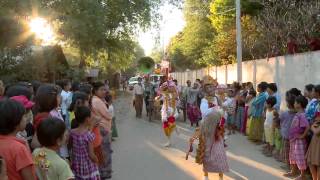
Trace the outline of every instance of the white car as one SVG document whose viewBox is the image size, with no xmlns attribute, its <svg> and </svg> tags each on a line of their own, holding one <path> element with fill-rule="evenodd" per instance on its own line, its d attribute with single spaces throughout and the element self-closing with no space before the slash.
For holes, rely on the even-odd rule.
<svg viewBox="0 0 320 180">
<path fill-rule="evenodd" d="M 138 78 L 140 77 L 137 76 L 135 77 L 131 77 L 128 82 L 128 84 L 129 90 L 133 90 L 134 89 L 134 85 L 137 84 L 138 84 Z"/>
</svg>

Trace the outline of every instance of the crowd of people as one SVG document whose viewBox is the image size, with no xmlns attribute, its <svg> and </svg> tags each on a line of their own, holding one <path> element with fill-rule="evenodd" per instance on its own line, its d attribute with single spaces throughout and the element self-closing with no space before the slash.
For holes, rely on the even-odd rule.
<svg viewBox="0 0 320 180">
<path fill-rule="evenodd" d="M 60 80 L 53 84 L 41 83 L 35 81 L 31 83 L 27 82 L 21 82 L 4 85 L 0 80 L 0 174 L 0 180 L 33 180 L 38 179 L 43 180 L 92 179 L 110 179 L 112 176 L 112 151 L 111 144 L 118 136 L 115 122 L 114 109 L 112 102 L 113 98 L 108 90 L 108 84 L 100 82 L 86 83 L 72 83 L 68 80 Z"/>
<path fill-rule="evenodd" d="M 306 85 L 303 94 L 298 88 L 292 88 L 285 93 L 285 104 L 282 100 L 276 84 L 264 82 L 258 83 L 256 91 L 252 83 L 234 83 L 230 85 L 220 85 L 211 76 L 205 76 L 203 80 L 197 79 L 193 84 L 188 79 L 186 87 L 179 86 L 176 80 L 164 80 L 156 87 L 146 80 L 139 79 L 139 83 L 134 88 L 134 104 L 136 108 L 136 115 L 139 119 L 142 115 L 143 100 L 147 108 L 149 96 L 161 100 L 161 115 L 162 127 L 167 140 L 166 147 L 171 146 L 171 136 L 173 132 L 179 133 L 176 123 L 180 110 L 184 111 L 191 126 L 196 126 L 196 130 L 190 141 L 190 151 L 194 151 L 192 145 L 197 138 L 199 142 L 196 152 L 196 162 L 203 166 L 205 180 L 209 179 L 208 173 L 219 173 L 219 177 L 223 180 L 223 174 L 229 170 L 225 148 L 227 144 L 225 137 L 240 133 L 246 136 L 252 142 L 263 146 L 262 153 L 269 157 L 273 156 L 276 160 L 284 162 L 288 171 L 284 176 L 303 180 L 310 171 L 313 180 L 320 179 L 320 115 L 320 85 Z M 110 179 L 112 175 L 112 142 L 118 135 L 112 102 L 113 98 L 110 94 L 108 84 L 100 82 L 71 84 L 70 80 L 61 80 L 54 84 L 21 82 L 5 85 L 0 80 L 0 179 L 62 179 Z"/>
<path fill-rule="evenodd" d="M 234 134 L 238 132 L 248 137 L 249 140 L 259 145 L 263 144 L 262 153 L 269 157 L 273 157 L 277 160 L 287 164 L 283 168 L 288 171 L 284 176 L 301 180 L 306 179 L 306 174 L 311 174 L 312 179 L 316 180 L 320 179 L 320 158 L 319 154 L 320 150 L 320 108 L 319 104 L 320 94 L 320 85 L 314 85 L 310 84 L 306 85 L 303 94 L 298 88 L 293 88 L 287 91 L 285 95 L 285 107 L 281 108 L 281 96 L 275 83 L 260 82 L 257 86 L 257 91 L 251 82 L 240 84 L 236 82 L 230 85 L 221 85 L 215 84 L 214 91 L 211 98 L 207 97 L 207 86 L 205 82 L 197 79 L 191 87 L 191 81 L 188 80 L 184 89 L 180 96 L 183 106 L 187 112 L 187 116 L 192 126 L 195 124 L 202 129 L 207 117 L 204 113 L 203 108 L 209 98 L 213 103 L 213 109 L 216 105 L 223 111 L 220 123 L 225 120 L 226 136 Z M 199 139 L 199 133 L 197 128 L 195 136 L 190 140 Z M 220 173 L 225 172 L 220 170 L 216 170 L 212 172 Z M 225 164 L 224 157 L 222 154 L 222 160 L 221 164 Z M 197 152 L 202 149 L 200 143 Z M 222 169 L 217 164 L 215 168 Z M 216 131 L 220 129 L 218 125 Z"/>
</svg>

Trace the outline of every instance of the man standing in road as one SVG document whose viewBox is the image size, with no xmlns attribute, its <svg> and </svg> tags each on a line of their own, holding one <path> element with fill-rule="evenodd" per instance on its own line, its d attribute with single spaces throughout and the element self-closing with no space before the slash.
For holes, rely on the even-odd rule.
<svg viewBox="0 0 320 180">
<path fill-rule="evenodd" d="M 136 116 L 137 118 L 141 118 L 142 116 L 143 100 L 143 96 L 144 90 L 142 84 L 142 79 L 140 76 L 138 79 L 138 84 L 135 84 L 134 87 L 134 104 L 136 112 Z"/>
<path fill-rule="evenodd" d="M 143 85 L 144 91 L 144 99 L 146 108 L 147 116 L 149 116 L 149 112 L 148 110 L 150 101 L 149 103 L 149 100 L 151 98 L 153 98 L 154 94 L 153 90 L 153 86 L 151 82 L 150 81 L 149 76 L 146 76 L 145 78 L 144 87 Z"/>
</svg>

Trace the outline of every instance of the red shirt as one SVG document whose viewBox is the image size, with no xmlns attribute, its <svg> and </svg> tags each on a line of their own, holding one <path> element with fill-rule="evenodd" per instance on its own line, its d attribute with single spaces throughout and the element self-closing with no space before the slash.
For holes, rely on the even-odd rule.
<svg viewBox="0 0 320 180">
<path fill-rule="evenodd" d="M 21 170 L 29 166 L 33 166 L 33 173 L 35 176 L 35 172 L 34 165 L 31 153 L 28 148 L 25 141 L 12 136 L 8 136 L 0 135 L 0 154 L 4 159 L 6 163 L 7 173 L 9 180 L 22 180 L 22 177 L 20 173 Z"/>
</svg>

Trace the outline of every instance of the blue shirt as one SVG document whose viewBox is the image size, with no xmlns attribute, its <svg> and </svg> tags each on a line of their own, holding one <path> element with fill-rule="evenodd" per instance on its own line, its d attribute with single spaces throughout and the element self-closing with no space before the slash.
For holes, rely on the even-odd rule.
<svg viewBox="0 0 320 180">
<path fill-rule="evenodd" d="M 260 93 L 259 94 L 253 101 L 252 104 L 252 117 L 257 118 L 258 118 L 262 117 L 264 109 L 265 102 L 267 98 L 267 94 L 264 92 Z"/>
<path fill-rule="evenodd" d="M 319 105 L 319 101 L 315 99 L 314 99 L 310 101 L 305 111 L 307 119 L 310 124 L 312 124 L 314 119 Z"/>
</svg>

